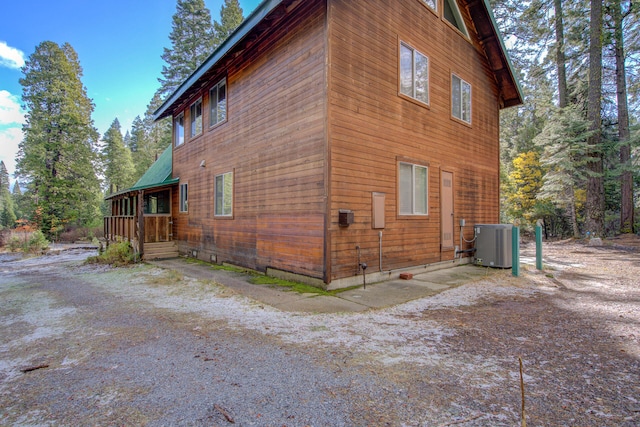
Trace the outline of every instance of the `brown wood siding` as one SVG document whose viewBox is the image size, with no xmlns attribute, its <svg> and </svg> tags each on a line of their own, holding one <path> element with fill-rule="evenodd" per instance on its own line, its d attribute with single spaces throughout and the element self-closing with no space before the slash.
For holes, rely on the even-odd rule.
<svg viewBox="0 0 640 427">
<path fill-rule="evenodd" d="M 329 26 L 328 133 L 330 148 L 330 215 L 331 279 L 353 276 L 356 270 L 356 245 L 360 247 L 362 260 L 375 272 L 379 269 L 379 231 L 383 233 L 383 269 L 387 270 L 431 263 L 453 258 L 453 251 L 440 252 L 440 169 L 454 173 L 455 245 L 459 242 L 458 220 L 464 218 L 470 226 L 475 223 L 497 223 L 499 216 L 499 105 L 497 84 L 475 34 L 466 8 L 459 2 L 472 42 L 424 7 L 419 0 L 389 2 L 385 0 L 329 0 L 328 19 Z M 397 215 L 397 171 L 399 158 L 428 165 L 428 216 L 408 218 Z M 429 82 L 430 106 L 425 106 L 398 95 L 399 41 L 405 42 L 429 58 Z M 451 72 L 472 84 L 472 122 L 470 126 L 450 118 Z M 384 231 L 371 228 L 371 192 L 386 193 L 386 226 Z M 338 209 L 352 209 L 356 222 L 348 227 L 338 227 Z"/>
<path fill-rule="evenodd" d="M 174 175 L 189 186 L 189 213 L 178 213 L 177 197 L 174 197 L 174 232 L 183 252 L 197 250 L 200 257 L 215 256 L 218 262 L 225 261 L 261 270 L 269 267 L 303 273 L 313 277 L 324 278 L 324 231 L 326 203 L 325 174 L 326 148 L 325 7 L 321 0 L 295 4 L 296 10 L 258 41 L 226 63 L 228 111 L 227 122 L 209 130 L 209 85 L 203 88 L 203 92 L 186 103 L 185 124 L 188 133 L 189 114 L 188 106 L 201 95 L 204 103 L 204 133 L 173 150 Z M 216 175 L 234 171 L 233 218 L 214 217 L 214 181 Z M 211 84 L 217 83 L 224 74 L 211 77 Z M 199 166 L 204 159 L 205 167 Z"/>
</svg>

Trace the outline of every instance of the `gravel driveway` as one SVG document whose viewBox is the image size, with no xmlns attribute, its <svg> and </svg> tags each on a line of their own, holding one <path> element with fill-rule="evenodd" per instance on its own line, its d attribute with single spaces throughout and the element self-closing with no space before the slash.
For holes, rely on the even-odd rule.
<svg viewBox="0 0 640 427">
<path fill-rule="evenodd" d="M 281 312 L 214 283 L 197 280 L 147 265 L 118 269 L 81 265 L 87 253 L 80 252 L 23 260 L 0 256 L 0 425 L 56 425 L 351 426 L 519 426 L 522 406 L 518 356 L 523 359 L 527 422 L 529 426 L 640 426 L 640 253 L 626 248 L 594 248 L 573 243 L 545 244 L 545 272 L 524 266 L 521 278 L 513 278 L 508 270 L 433 296 L 382 310 L 343 314 L 309 314 Z M 533 247 L 524 247 L 523 256 L 531 255 Z"/>
</svg>

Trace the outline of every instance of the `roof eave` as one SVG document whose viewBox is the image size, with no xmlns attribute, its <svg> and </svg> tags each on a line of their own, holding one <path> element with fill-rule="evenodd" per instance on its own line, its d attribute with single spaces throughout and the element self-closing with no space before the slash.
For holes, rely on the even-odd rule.
<svg viewBox="0 0 640 427">
<path fill-rule="evenodd" d="M 524 99 L 522 89 L 515 73 L 514 68 L 502 37 L 500 33 L 490 5 L 488 0 L 470 2 L 470 7 L 474 4 L 482 4 L 482 10 L 486 15 L 489 20 L 491 31 L 491 35 L 490 39 L 496 43 L 502 63 L 502 69 L 494 71 L 499 84 L 506 83 L 513 86 L 512 95 L 507 97 L 505 93 L 502 94 L 502 108 L 514 106 L 522 104 Z M 504 88 L 501 84 L 503 90 Z"/>
</svg>

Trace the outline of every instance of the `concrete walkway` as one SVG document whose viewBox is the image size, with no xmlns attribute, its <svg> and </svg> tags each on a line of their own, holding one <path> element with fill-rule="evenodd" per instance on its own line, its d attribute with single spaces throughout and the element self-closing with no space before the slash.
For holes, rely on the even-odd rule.
<svg viewBox="0 0 640 427">
<path fill-rule="evenodd" d="M 302 294 L 274 285 L 258 285 L 250 283 L 251 275 L 223 270 L 216 270 L 210 264 L 191 262 L 184 258 L 163 260 L 147 261 L 148 263 L 159 267 L 178 271 L 185 276 L 197 279 L 213 281 L 255 300 L 283 311 L 294 312 L 328 313 L 343 312 L 357 312 L 396 305 L 409 301 L 434 295 L 450 288 L 482 279 L 488 275 L 497 274 L 503 270 L 494 270 L 469 264 L 415 275 L 411 280 L 393 280 L 366 285 L 366 289 L 362 287 L 341 292 L 332 297 L 312 293 Z"/>
</svg>

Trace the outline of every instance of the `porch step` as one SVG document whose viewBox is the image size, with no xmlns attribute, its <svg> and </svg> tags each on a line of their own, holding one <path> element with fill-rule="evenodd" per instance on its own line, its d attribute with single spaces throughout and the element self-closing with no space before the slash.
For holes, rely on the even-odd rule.
<svg viewBox="0 0 640 427">
<path fill-rule="evenodd" d="M 179 254 L 177 245 L 175 241 L 168 241 L 170 242 L 165 242 L 145 243 L 144 246 L 143 260 L 163 259 L 172 258 L 177 258 Z"/>
</svg>

